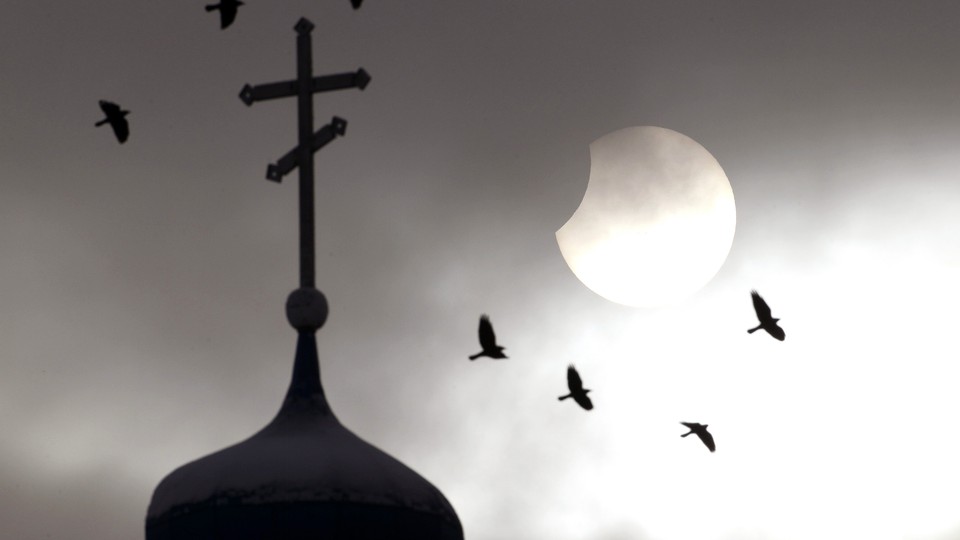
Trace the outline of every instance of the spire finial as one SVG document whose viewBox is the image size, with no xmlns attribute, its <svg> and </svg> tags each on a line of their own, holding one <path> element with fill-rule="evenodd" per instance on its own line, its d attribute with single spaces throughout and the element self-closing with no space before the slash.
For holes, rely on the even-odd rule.
<svg viewBox="0 0 960 540">
<path fill-rule="evenodd" d="M 291 292 L 287 299 L 285 308 L 288 321 L 299 332 L 314 332 L 323 326 L 329 313 L 328 304 L 324 294 L 313 287 L 302 287 Z"/>
<path fill-rule="evenodd" d="M 364 88 L 370 80 L 369 74 L 361 68 L 357 72 L 314 77 L 312 73 L 311 35 L 314 25 L 307 19 L 301 18 L 294 27 L 297 33 L 297 79 L 254 86 L 246 84 L 240 92 L 240 99 L 249 106 L 258 101 L 297 95 L 298 115 L 298 145 L 278 161 L 268 167 L 267 178 L 278 182 L 296 166 L 299 170 L 300 276 L 300 288 L 290 294 L 287 304 L 287 315 L 292 325 L 299 330 L 313 331 L 322 326 L 327 314 L 327 306 L 322 294 L 315 289 L 314 192 L 314 171 L 313 154 L 338 136 L 345 135 L 346 121 L 335 116 L 331 122 L 314 133 L 312 95 L 319 92 L 351 88 Z"/>
</svg>

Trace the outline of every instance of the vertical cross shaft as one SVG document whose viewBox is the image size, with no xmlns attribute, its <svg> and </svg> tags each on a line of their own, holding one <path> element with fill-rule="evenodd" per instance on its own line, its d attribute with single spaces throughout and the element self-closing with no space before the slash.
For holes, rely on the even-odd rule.
<svg viewBox="0 0 960 540">
<path fill-rule="evenodd" d="M 311 142 L 313 135 L 312 76 L 311 32 L 314 26 L 304 18 L 297 24 L 297 85 L 298 107 L 298 151 L 300 218 L 300 286 L 304 288 L 313 288 L 315 284 L 314 198 L 314 175 L 313 152 Z"/>
<path fill-rule="evenodd" d="M 330 122 L 315 133 L 313 129 L 313 110 L 312 97 L 314 93 L 353 88 L 364 89 L 370 81 L 370 75 L 361 68 L 354 72 L 314 77 L 312 73 L 312 55 L 311 34 L 314 24 L 302 17 L 294 27 L 297 33 L 297 79 L 252 86 L 248 84 L 242 88 L 239 97 L 248 106 L 258 101 L 297 96 L 298 114 L 298 145 L 279 160 L 267 167 L 267 179 L 278 182 L 295 167 L 299 168 L 300 289 L 315 289 L 314 186 L 314 153 L 336 138 L 345 134 L 347 121 L 335 116 Z"/>
</svg>

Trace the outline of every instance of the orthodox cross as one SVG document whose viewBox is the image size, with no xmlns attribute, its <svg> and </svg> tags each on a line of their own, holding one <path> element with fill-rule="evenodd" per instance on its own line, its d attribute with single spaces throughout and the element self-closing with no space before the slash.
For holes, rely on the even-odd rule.
<svg viewBox="0 0 960 540">
<path fill-rule="evenodd" d="M 313 77 L 312 73 L 311 40 L 310 34 L 315 26 L 308 20 L 302 17 L 294 27 L 297 33 L 297 79 L 254 86 L 246 84 L 241 91 L 240 98 L 248 106 L 258 101 L 297 95 L 298 115 L 298 145 L 275 163 L 268 166 L 267 179 L 278 182 L 295 167 L 299 167 L 300 267 L 300 285 L 304 288 L 313 288 L 315 271 L 314 238 L 314 171 L 313 154 L 337 137 L 345 134 L 346 120 L 337 117 L 314 133 L 312 97 L 313 93 L 352 88 L 365 89 L 371 78 L 362 68 L 355 72 Z"/>
</svg>

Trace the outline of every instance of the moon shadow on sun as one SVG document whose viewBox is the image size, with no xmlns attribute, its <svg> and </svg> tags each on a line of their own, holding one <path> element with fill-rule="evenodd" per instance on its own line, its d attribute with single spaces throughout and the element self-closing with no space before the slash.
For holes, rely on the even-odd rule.
<svg viewBox="0 0 960 540">
<path fill-rule="evenodd" d="M 732 188 L 719 163 L 703 146 L 683 134 L 661 127 L 644 126 L 621 129 L 604 136 L 590 144 L 591 168 L 587 189 L 577 210 L 555 234 L 564 260 L 582 283 L 605 299 L 629 306 L 652 307 L 666 305 L 688 297 L 698 291 L 716 275 L 729 253 L 736 227 L 736 211 Z"/>
</svg>

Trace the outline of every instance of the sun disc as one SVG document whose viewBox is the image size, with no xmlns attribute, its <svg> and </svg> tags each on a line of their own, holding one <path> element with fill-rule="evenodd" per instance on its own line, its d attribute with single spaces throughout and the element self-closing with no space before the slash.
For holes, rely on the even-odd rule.
<svg viewBox="0 0 960 540">
<path fill-rule="evenodd" d="M 608 134 L 590 145 L 591 169 L 587 190 L 577 211 L 556 234 L 561 253 L 574 274 L 590 289 L 611 301 L 632 306 L 660 306 L 688 297 L 708 283 L 723 264 L 733 240 L 736 218 L 732 188 L 722 168 L 708 151 L 691 138 L 666 128 L 646 126 L 624 129 Z"/>
</svg>

